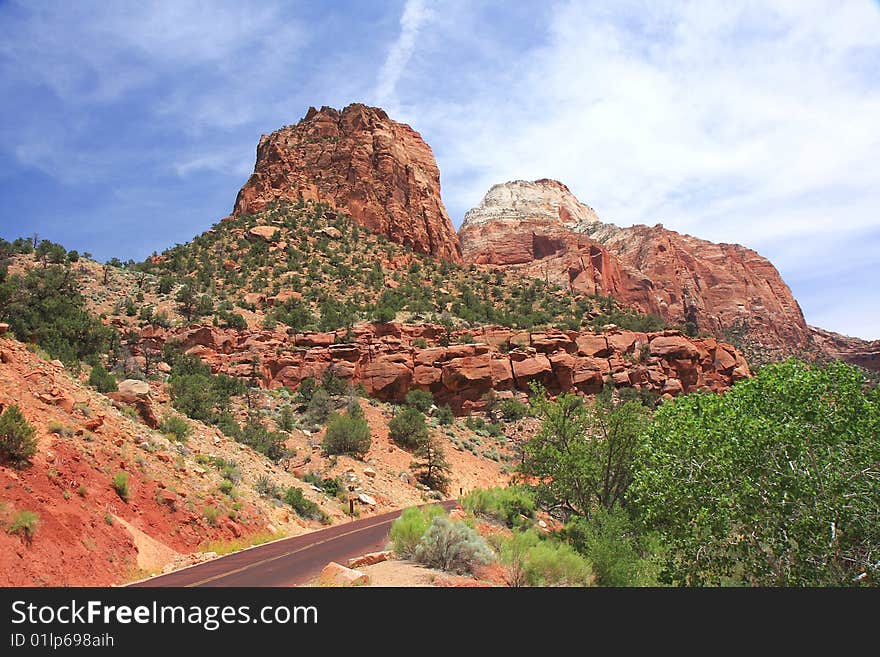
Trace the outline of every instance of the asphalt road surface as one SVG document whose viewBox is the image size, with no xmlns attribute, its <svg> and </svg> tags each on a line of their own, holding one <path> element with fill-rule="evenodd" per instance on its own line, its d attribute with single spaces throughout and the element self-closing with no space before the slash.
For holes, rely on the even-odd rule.
<svg viewBox="0 0 880 657">
<path fill-rule="evenodd" d="M 381 515 L 370 517 L 258 546 L 177 571 L 132 584 L 137 587 L 281 587 L 302 585 L 316 578 L 327 562 L 334 561 L 344 564 L 350 558 L 385 548 L 391 524 L 400 514 L 402 509 Z M 440 503 L 448 510 L 456 505 L 455 500 Z"/>
</svg>

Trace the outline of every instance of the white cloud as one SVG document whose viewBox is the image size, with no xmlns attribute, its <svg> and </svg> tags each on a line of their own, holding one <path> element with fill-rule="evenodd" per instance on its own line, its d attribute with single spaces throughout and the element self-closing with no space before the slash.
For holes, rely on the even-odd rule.
<svg viewBox="0 0 880 657">
<path fill-rule="evenodd" d="M 434 14 L 433 10 L 426 4 L 426 0 L 406 0 L 405 6 L 400 19 L 400 33 L 391 46 L 378 76 L 377 84 L 373 94 L 378 105 L 388 108 L 393 108 L 396 104 L 396 87 L 416 47 L 416 41 L 420 30 L 426 22 L 430 20 Z"/>
<path fill-rule="evenodd" d="M 801 0 L 769 3 L 690 2 L 564 2 L 552 8 L 547 29 L 516 57 L 484 61 L 481 78 L 452 103 L 430 94 L 427 83 L 443 74 L 435 61 L 412 73 L 413 84 L 399 86 L 398 93 L 409 117 L 421 117 L 418 126 L 431 132 L 443 175 L 444 199 L 457 224 L 466 209 L 476 204 L 491 184 L 511 179 L 559 178 L 605 219 L 622 225 L 663 222 L 668 227 L 709 239 L 747 244 L 776 261 L 794 281 L 817 263 L 796 253 L 826 252 L 824 262 L 837 262 L 839 276 L 852 276 L 867 298 L 878 298 L 845 264 L 853 260 L 879 260 L 876 251 L 845 238 L 880 225 L 880 6 L 868 1 Z M 854 316 L 862 310 L 840 304 L 841 316 Z"/>
</svg>

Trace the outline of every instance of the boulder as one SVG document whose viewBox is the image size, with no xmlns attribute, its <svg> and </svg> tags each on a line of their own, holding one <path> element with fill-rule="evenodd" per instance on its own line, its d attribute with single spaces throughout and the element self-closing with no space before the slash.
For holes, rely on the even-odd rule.
<svg viewBox="0 0 880 657">
<path fill-rule="evenodd" d="M 123 395 L 130 395 L 137 398 L 146 398 L 150 396 L 151 390 L 149 383 L 143 381 L 132 379 L 127 379 L 118 383 L 118 392 Z"/>
<path fill-rule="evenodd" d="M 355 569 L 380 563 L 389 560 L 393 558 L 393 552 L 389 550 L 384 551 L 373 552 L 349 559 L 347 562 L 347 568 Z"/>
<path fill-rule="evenodd" d="M 369 576 L 361 571 L 352 569 L 335 562 L 329 562 L 322 570 L 320 576 L 320 584 L 324 586 L 354 586 L 367 585 L 371 582 Z"/>
</svg>

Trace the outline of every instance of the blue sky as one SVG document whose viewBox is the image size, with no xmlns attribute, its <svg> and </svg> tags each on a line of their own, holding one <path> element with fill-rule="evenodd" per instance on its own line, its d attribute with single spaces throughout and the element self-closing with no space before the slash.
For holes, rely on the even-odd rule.
<svg viewBox="0 0 880 657">
<path fill-rule="evenodd" d="M 794 0 L 774 2 L 477 2 L 470 0 L 351 1 L 347 2 L 0 2 L 0 196 L 0 236 L 35 233 L 100 257 L 140 258 L 193 237 L 230 212 L 238 189 L 251 172 L 259 135 L 299 120 L 310 105 L 340 107 L 356 101 L 383 106 L 393 118 L 412 124 L 433 148 L 440 167 L 444 201 L 456 226 L 493 183 L 514 179 L 558 178 L 607 222 L 657 224 L 708 239 L 746 244 L 773 260 L 799 300 L 809 323 L 864 338 L 880 338 L 880 295 L 876 285 L 880 251 L 880 4 L 866 0 Z"/>
</svg>

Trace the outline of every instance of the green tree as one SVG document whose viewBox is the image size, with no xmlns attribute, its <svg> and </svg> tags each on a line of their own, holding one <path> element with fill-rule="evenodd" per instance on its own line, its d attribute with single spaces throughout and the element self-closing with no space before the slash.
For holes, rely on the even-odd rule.
<svg viewBox="0 0 880 657">
<path fill-rule="evenodd" d="M 363 411 L 355 398 L 349 404 L 347 413 L 343 415 L 334 412 L 330 417 L 323 443 L 323 447 L 327 454 L 349 454 L 361 458 L 368 452 L 371 444 L 370 429 L 369 425 L 363 416 Z"/>
<path fill-rule="evenodd" d="M 389 434 L 392 440 L 402 447 L 410 449 L 416 448 L 428 439 L 428 432 L 424 413 L 414 408 L 407 407 L 396 414 L 389 423 Z"/>
<path fill-rule="evenodd" d="M 572 515 L 589 517 L 593 509 L 600 506 L 609 510 L 621 501 L 632 480 L 632 463 L 639 436 L 648 423 L 648 409 L 636 402 L 625 402 L 620 404 L 604 403 L 600 400 L 588 401 L 574 394 L 562 394 L 554 401 L 549 400 L 540 385 L 533 385 L 532 405 L 534 414 L 543 421 L 540 430 L 523 448 L 522 474 L 534 478 L 537 497 L 542 506 L 568 517 Z"/>
<path fill-rule="evenodd" d="M 445 494 L 448 490 L 451 470 L 439 440 L 435 437 L 429 437 L 416 448 L 415 455 L 418 460 L 414 461 L 410 467 L 415 473 L 418 481 L 431 489 L 439 491 Z"/>
<path fill-rule="evenodd" d="M 660 405 L 638 456 L 639 468 L 629 493 L 644 525 L 661 530 L 671 545 L 665 573 L 672 581 L 687 584 L 714 584 L 729 582 L 763 585 L 848 585 L 860 580 L 877 581 L 880 560 L 880 400 L 877 389 L 866 391 L 865 380 L 856 367 L 837 362 L 822 367 L 791 361 L 762 367 L 756 377 L 739 383 L 722 396 L 698 392 Z"/>
<path fill-rule="evenodd" d="M 430 392 L 418 389 L 412 389 L 405 395 L 405 402 L 407 406 L 414 408 L 423 413 L 427 412 L 434 403 L 434 399 Z"/>
<path fill-rule="evenodd" d="M 104 368 L 100 363 L 96 363 L 92 368 L 89 376 L 88 383 L 98 391 L 102 393 L 112 392 L 118 390 L 116 378 Z"/>
<path fill-rule="evenodd" d="M 185 317 L 187 321 L 192 321 L 196 316 L 196 312 L 198 301 L 197 296 L 192 286 L 188 284 L 181 287 L 175 298 L 178 311 Z"/>
<path fill-rule="evenodd" d="M 18 466 L 28 463 L 36 452 L 35 428 L 24 417 L 18 405 L 13 404 L 6 408 L 0 416 L 0 457 Z"/>
</svg>

